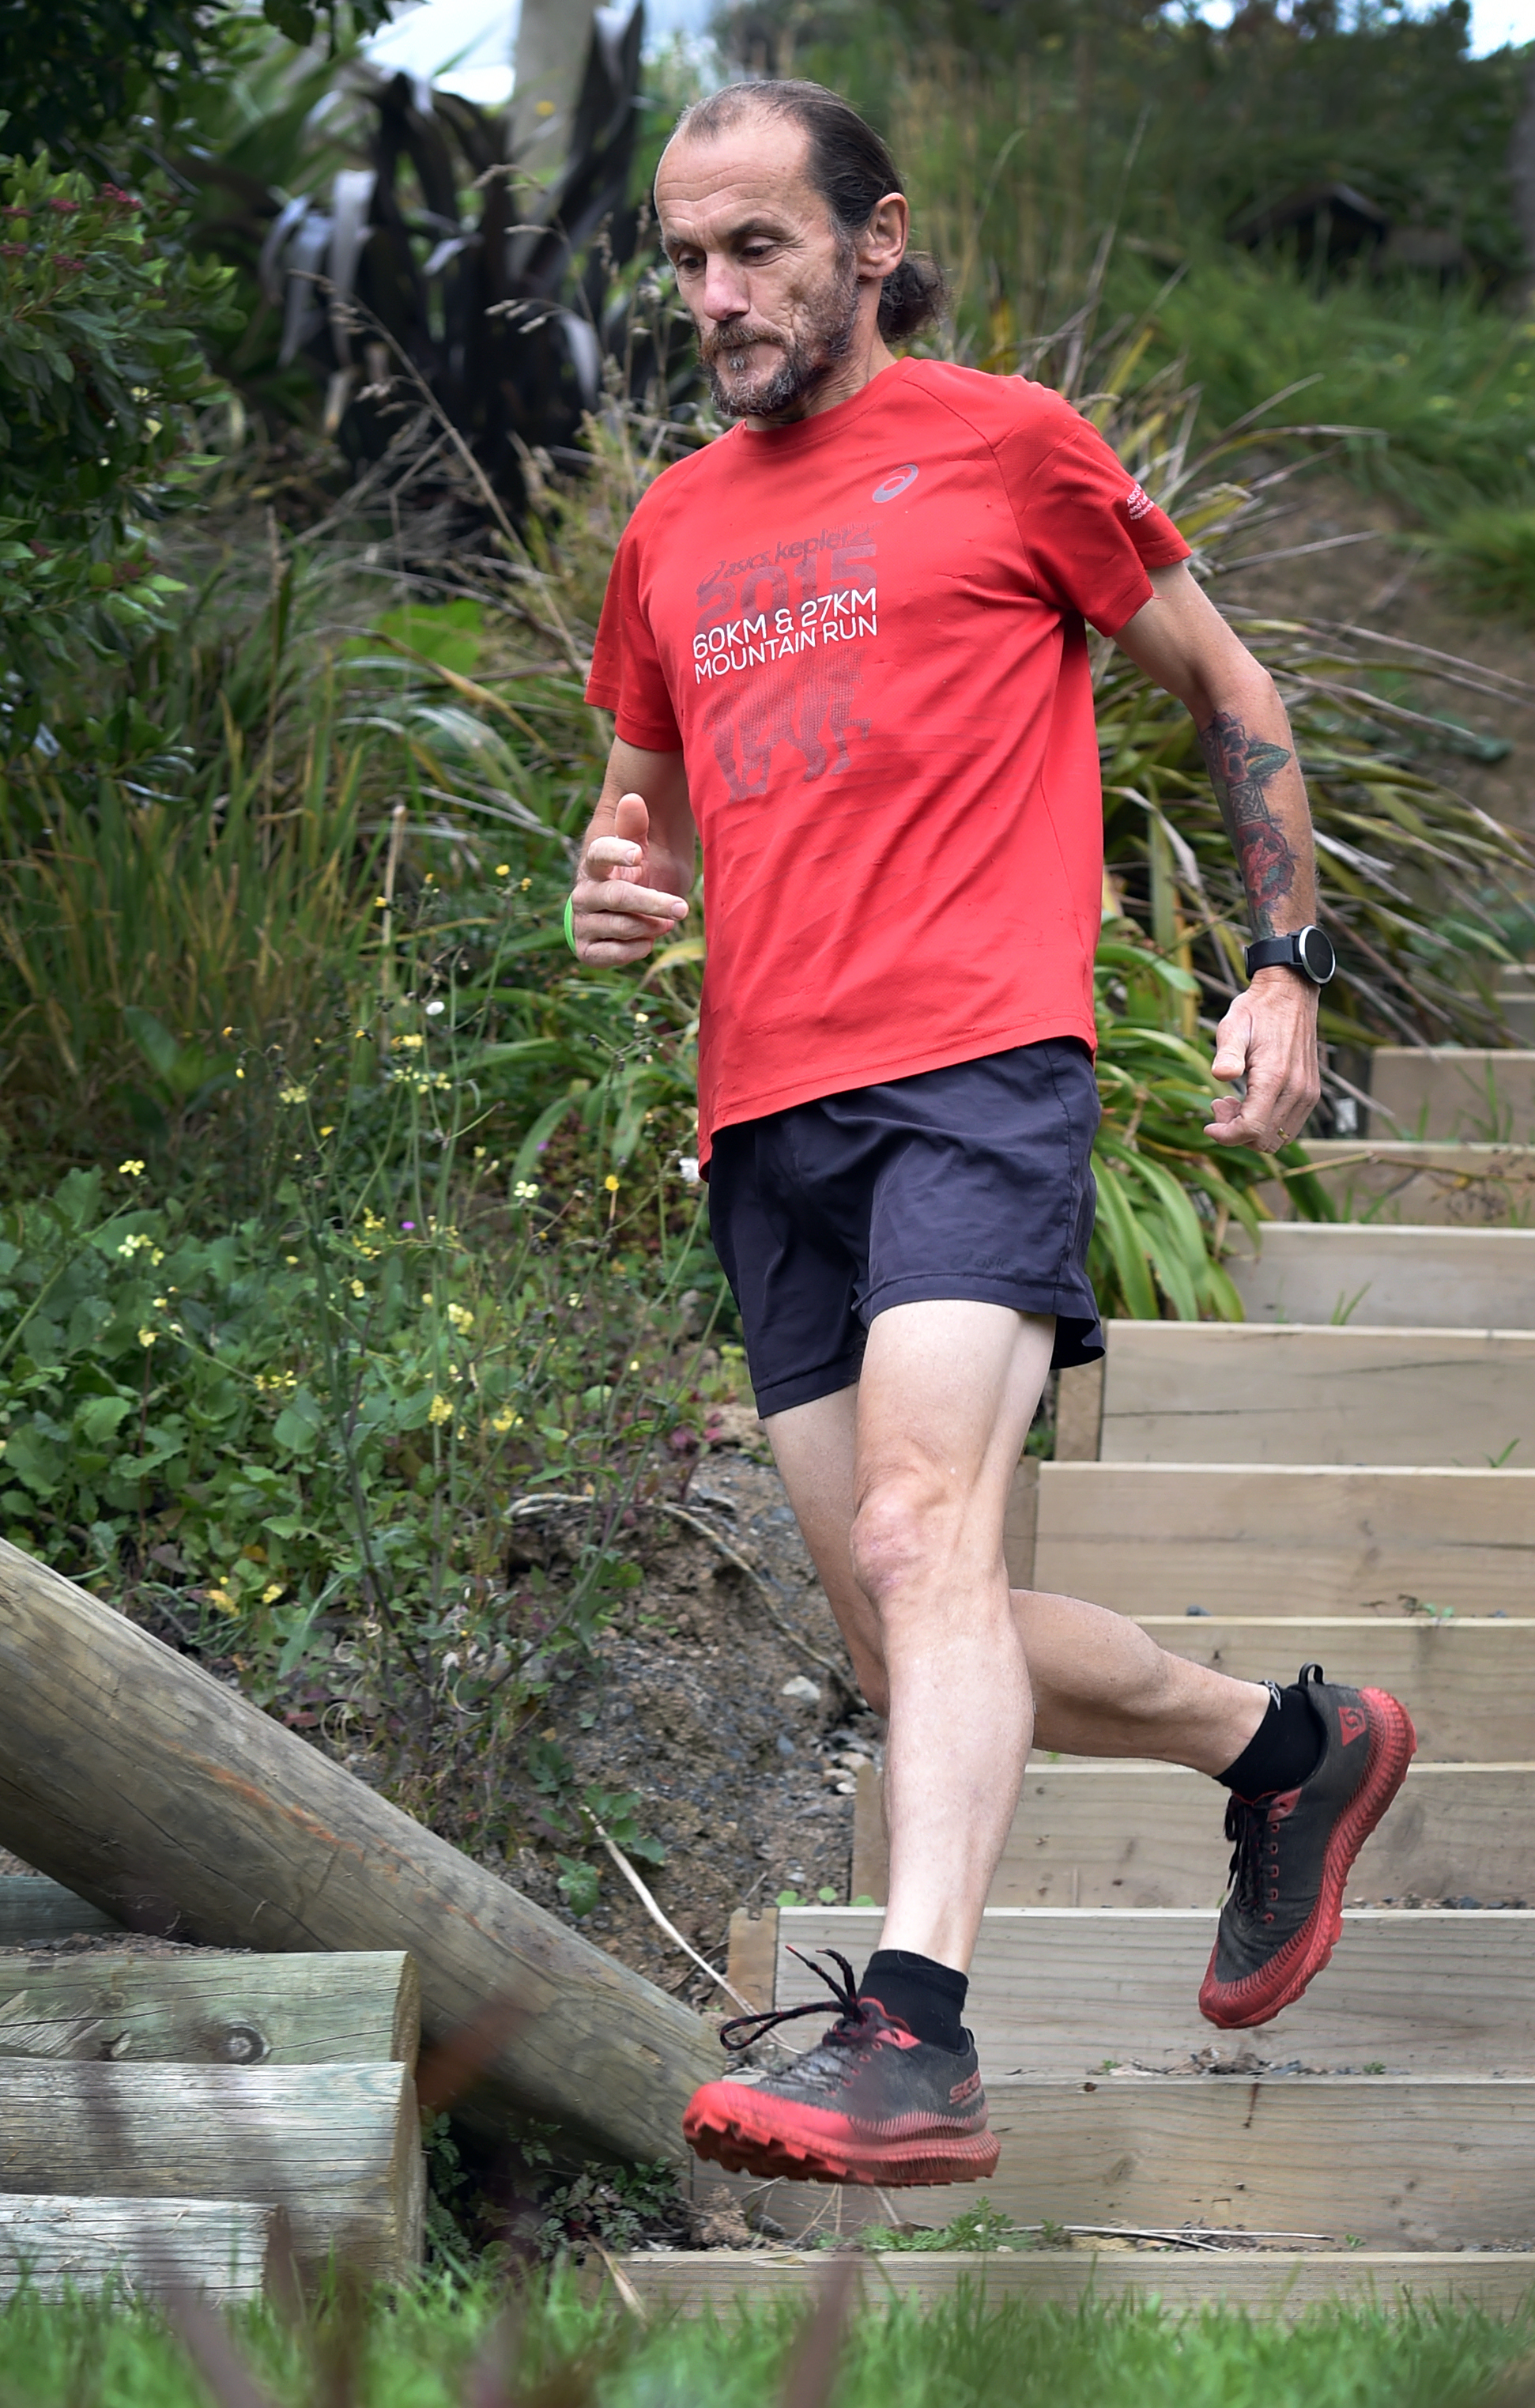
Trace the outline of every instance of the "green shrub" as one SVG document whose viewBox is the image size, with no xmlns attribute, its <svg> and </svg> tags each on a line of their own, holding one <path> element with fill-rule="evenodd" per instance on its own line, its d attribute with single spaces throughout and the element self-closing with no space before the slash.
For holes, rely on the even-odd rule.
<svg viewBox="0 0 1535 2408">
<path fill-rule="evenodd" d="M 1485 507 L 1459 513 L 1430 540 L 1446 580 L 1466 601 L 1480 611 L 1535 624 L 1535 508 L 1522 509 Z"/>
<path fill-rule="evenodd" d="M 2 751 L 30 740 L 39 721 L 38 680 L 47 665 L 73 665 L 83 648 L 115 648 L 165 619 L 165 601 L 178 588 L 156 564 L 151 522 L 182 497 L 197 464 L 188 450 L 188 409 L 211 391 L 195 329 L 218 317 L 228 271 L 195 262 L 175 249 L 175 222 L 110 182 L 94 188 L 80 173 L 55 173 L 47 155 L 4 162 L 0 273 L 0 676 L 9 672 Z"/>
</svg>

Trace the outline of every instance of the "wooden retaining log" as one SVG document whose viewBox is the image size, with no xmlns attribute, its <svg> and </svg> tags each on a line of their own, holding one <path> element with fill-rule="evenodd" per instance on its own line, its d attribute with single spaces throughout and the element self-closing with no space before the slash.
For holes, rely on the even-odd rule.
<svg viewBox="0 0 1535 2408">
<path fill-rule="evenodd" d="M 229 2064 L 236 2065 L 400 2062 L 414 2070 L 420 2036 L 420 1985 L 412 1958 L 399 1952 L 252 1956 L 207 1950 L 171 1957 L 104 1951 L 60 1956 L 0 1958 L 0 2058 Z"/>
<path fill-rule="evenodd" d="M 294 2258 L 305 2273 L 318 2273 L 333 2254 L 366 2277 L 403 2281 L 422 2256 L 424 2178 L 414 2084 L 402 2064 L 214 2070 L 205 2066 L 2 2063 L 0 2067 L 0 2177 L 10 2193 L 152 2200 L 170 2197 L 224 2202 L 232 2186 L 289 2215 Z"/>
<path fill-rule="evenodd" d="M 73 2293 L 90 2296 L 113 2280 L 137 2295 L 197 2294 L 213 2304 L 225 2305 L 260 2300 L 276 2210 L 251 2202 L 164 2199 L 91 2199 L 0 2196 L 0 2304 L 25 2289 L 47 2301 Z"/>
<path fill-rule="evenodd" d="M 702 2019 L 554 1919 L 212 1678 L 64 1578 L 0 1541 L 0 1843 L 127 1925 L 211 1944 L 275 1951 L 408 1949 L 420 1970 L 424 2036 L 443 2044 L 478 2027 L 486 2036 L 476 2055 L 488 2101 L 555 2121 L 604 2153 L 657 2159 L 681 2156 L 681 2114 L 693 2088 L 718 2071 L 718 2046 Z"/>
</svg>

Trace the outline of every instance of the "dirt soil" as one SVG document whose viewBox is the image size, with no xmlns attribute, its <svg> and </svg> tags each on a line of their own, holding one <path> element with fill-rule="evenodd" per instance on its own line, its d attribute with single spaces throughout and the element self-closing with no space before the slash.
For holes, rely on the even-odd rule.
<svg viewBox="0 0 1535 2408">
<path fill-rule="evenodd" d="M 718 1538 L 658 1514 L 638 1554 L 645 1578 L 629 1609 L 601 1641 L 595 1667 L 564 1687 L 550 1724 L 583 1784 L 639 1792 L 638 1825 L 668 1849 L 664 1867 L 636 1866 L 666 1914 L 710 1964 L 724 1971 L 732 1911 L 773 1902 L 783 1890 L 849 1902 L 856 1761 L 881 1759 L 882 1727 L 834 1670 L 846 1662 L 840 1639 L 749 1406 L 721 1416 L 742 1435 L 707 1447 L 687 1489 L 685 1511 Z M 536 1833 L 498 1869 L 524 1893 L 673 1993 L 702 2008 L 726 2002 L 661 1932 L 613 1865 L 602 1865 L 601 1901 L 589 1916 L 572 1917 L 558 1888 L 558 1855 L 570 1842 L 537 1835 L 538 1801 L 530 1789 L 519 1801 Z M 729 1559 L 726 1549 L 753 1566 L 773 1587 L 770 1598 Z"/>
<path fill-rule="evenodd" d="M 1528 698 L 1486 695 L 1427 674 L 1427 665 L 1402 660 L 1414 690 L 1402 697 L 1411 707 L 1460 722 L 1473 735 L 1511 748 L 1501 760 L 1477 760 L 1453 741 L 1424 765 L 1469 800 L 1525 832 L 1535 833 L 1535 645 L 1528 629 L 1461 609 L 1439 580 L 1405 509 L 1387 497 L 1368 494 L 1337 472 L 1324 467 L 1294 476 L 1276 494 L 1276 516 L 1246 531 L 1237 552 L 1260 564 L 1219 578 L 1212 590 L 1222 610 L 1334 623 L 1404 639 L 1530 686 Z M 1255 461 L 1250 474 L 1279 464 Z M 1287 559 L 1260 559 L 1275 552 L 1299 553 Z"/>
</svg>

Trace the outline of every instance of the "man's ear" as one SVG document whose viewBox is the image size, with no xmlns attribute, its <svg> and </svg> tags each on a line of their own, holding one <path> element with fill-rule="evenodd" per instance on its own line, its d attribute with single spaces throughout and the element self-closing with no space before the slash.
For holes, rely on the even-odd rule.
<svg viewBox="0 0 1535 2408">
<path fill-rule="evenodd" d="M 870 278 L 885 278 L 898 265 L 905 254 L 910 235 L 910 208 L 905 194 L 895 193 L 883 196 L 874 209 L 856 247 L 861 273 Z"/>
</svg>

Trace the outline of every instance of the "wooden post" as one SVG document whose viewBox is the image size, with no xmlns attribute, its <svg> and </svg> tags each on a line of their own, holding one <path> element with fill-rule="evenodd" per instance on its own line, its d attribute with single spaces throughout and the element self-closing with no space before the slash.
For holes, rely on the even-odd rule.
<svg viewBox="0 0 1535 2408">
<path fill-rule="evenodd" d="M 411 1957 L 397 1952 L 254 1956 L 206 1950 L 168 1958 L 104 1951 L 39 1957 L 0 1957 L 0 2057 L 245 2065 L 399 2062 L 414 2070 L 420 2032 L 420 1984 Z"/>
<path fill-rule="evenodd" d="M 107 1934 L 121 1928 L 116 1917 L 87 1902 L 59 1884 L 37 1874 L 0 1877 L 0 1950 L 46 1947 L 74 1936 Z"/>
<path fill-rule="evenodd" d="M 114 2277 L 138 2294 L 195 2293 L 219 2305 L 255 2300 L 262 2297 L 265 2258 L 276 2210 L 255 2203 L 171 2198 L 145 2200 L 0 2196 L 0 2303 L 25 2287 L 31 2296 L 53 2301 L 70 2293 L 91 2295 Z"/>
<path fill-rule="evenodd" d="M 220 2200 L 233 2189 L 288 2212 L 295 2258 L 304 2272 L 321 2272 L 332 2254 L 364 2276 L 404 2280 L 422 2257 L 424 2179 L 414 2085 L 403 2065 L 217 2069 L 202 2066 L 58 2065 L 0 2064 L 0 2172 L 10 2193 Z"/>
<path fill-rule="evenodd" d="M 0 1843 L 127 1924 L 211 1944 L 280 1951 L 408 1949 L 420 1970 L 424 2036 L 444 2044 L 478 2026 L 484 2039 L 473 2052 L 493 2101 L 559 2124 L 604 2154 L 650 2158 L 681 2157 L 681 2114 L 693 2087 L 719 2072 L 720 2050 L 701 2018 L 559 1923 L 203 1671 L 60 1576 L 0 1541 Z"/>
<path fill-rule="evenodd" d="M 515 76 L 511 111 L 511 154 L 520 175 L 541 188 L 553 183 L 566 166 L 574 118 L 593 36 L 596 0 L 523 0 L 514 56 Z"/>
</svg>

